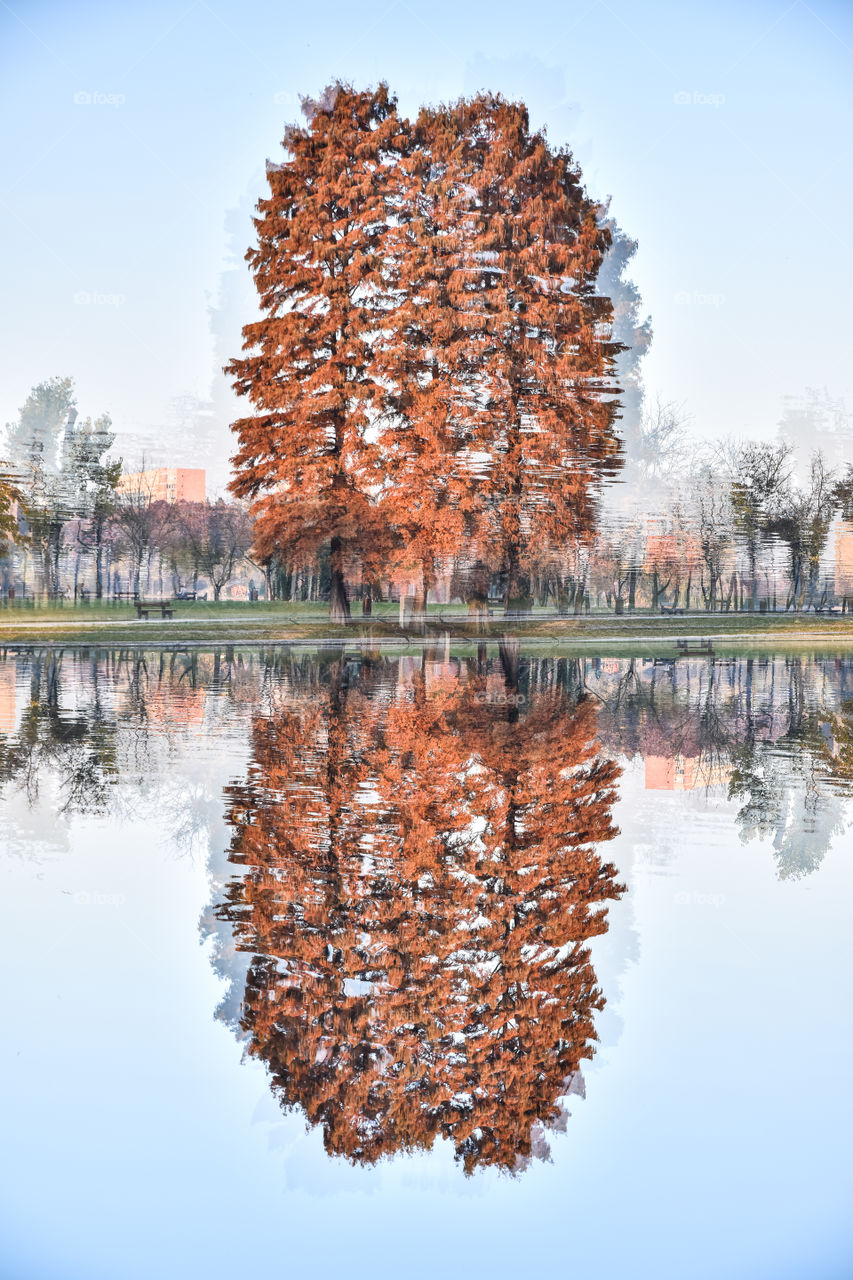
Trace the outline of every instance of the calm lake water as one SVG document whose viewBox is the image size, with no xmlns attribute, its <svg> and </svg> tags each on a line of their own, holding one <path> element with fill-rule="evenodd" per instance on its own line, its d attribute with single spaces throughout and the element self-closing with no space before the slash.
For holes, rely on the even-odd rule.
<svg viewBox="0 0 853 1280">
<path fill-rule="evenodd" d="M 0 1276 L 23 1280 L 270 1276 L 626 1277 L 833 1280 L 853 1274 L 850 1171 L 853 1046 L 853 658 L 578 659 L 442 644 L 406 652 L 47 650 L 0 654 L 0 853 L 4 998 Z"/>
</svg>

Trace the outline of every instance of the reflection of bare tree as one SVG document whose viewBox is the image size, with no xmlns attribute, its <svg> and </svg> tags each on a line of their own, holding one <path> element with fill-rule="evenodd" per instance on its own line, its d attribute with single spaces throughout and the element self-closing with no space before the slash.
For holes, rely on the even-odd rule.
<svg viewBox="0 0 853 1280">
<path fill-rule="evenodd" d="M 230 882 L 218 914 L 231 924 L 238 949 L 252 955 L 239 1021 L 252 1053 L 266 1062 L 283 1106 L 302 1108 L 310 1123 L 322 1126 L 327 1151 L 363 1162 L 448 1137 L 467 1170 L 487 1163 L 514 1170 L 545 1149 L 541 1129 L 562 1124 L 561 1097 L 568 1092 L 595 1039 L 594 1015 L 603 1005 L 586 943 L 606 928 L 605 904 L 620 894 L 613 866 L 602 862 L 595 849 L 616 834 L 610 820 L 618 769 L 598 753 L 594 702 L 572 697 L 552 662 L 550 687 L 537 688 L 538 667 L 505 647 L 500 667 L 483 662 L 327 662 L 253 721 L 254 760 L 246 782 L 230 789 L 231 859 L 244 873 Z"/>
<path fill-rule="evenodd" d="M 138 815 L 156 818 L 173 846 L 185 853 L 205 846 L 207 836 L 221 815 L 220 787 L 211 785 L 203 768 L 194 769 L 186 758 L 186 742 L 199 732 L 207 739 L 228 730 L 229 719 L 257 701 L 268 674 L 268 664 L 227 647 L 209 652 L 94 648 L 59 650 L 47 647 L 1 659 L 14 666 L 19 686 L 26 680 L 29 695 L 14 731 L 0 734 L 0 786 L 20 788 L 32 807 L 37 802 L 41 785 L 49 781 L 58 793 L 57 817 L 68 819 L 74 815 L 110 813 L 128 821 Z M 184 759 L 180 771 L 173 768 L 177 759 Z"/>
<path fill-rule="evenodd" d="M 49 651 L 35 656 L 30 669 L 30 697 L 17 734 L 10 740 L 0 739 L 0 784 L 12 782 L 24 787 L 31 804 L 37 799 L 40 775 L 49 770 L 59 775 L 61 800 L 60 812 L 100 812 L 106 809 L 110 785 L 117 773 L 115 724 L 104 714 L 98 680 L 93 680 L 91 701 L 84 710 L 63 708 L 61 696 L 62 655 Z"/>
<path fill-rule="evenodd" d="M 490 737 L 478 747 L 500 776 L 498 715 L 510 735 L 532 722 L 532 709 L 547 692 L 572 706 L 586 695 L 597 703 L 597 733 L 609 754 L 644 758 L 648 785 L 676 785 L 697 789 L 724 785 L 738 805 L 737 824 L 743 840 L 771 840 L 781 876 L 802 875 L 816 867 L 843 824 L 843 800 L 852 790 L 853 663 L 846 659 L 825 660 L 761 656 L 705 661 L 526 658 L 504 644 L 500 669 L 489 665 L 484 644 L 476 664 L 436 667 L 428 654 L 423 672 L 453 671 L 460 687 L 478 681 L 486 702 L 448 712 L 446 728 L 477 743 L 477 715 L 485 715 Z M 173 768 L 193 737 L 227 733 L 235 716 L 243 726 L 262 700 L 294 706 L 329 694 L 330 670 L 338 670 L 344 707 L 355 707 L 372 671 L 384 690 L 390 679 L 390 664 L 363 662 L 354 688 L 340 657 L 324 662 L 281 646 L 243 651 L 229 645 L 205 652 L 178 648 L 144 652 L 131 648 L 55 649 L 47 646 L 13 658 L 18 676 L 18 719 L 15 729 L 0 736 L 0 786 L 19 787 L 33 802 L 48 775 L 57 788 L 59 809 L 67 816 L 83 812 L 156 813 L 172 843 L 184 851 L 203 847 L 219 816 L 220 792 L 199 770 Z M 663 775 L 668 764 L 679 763 L 663 780 L 649 782 L 649 769 L 656 760 Z M 432 674 L 424 698 L 434 703 L 439 675 Z M 341 750 L 364 751 L 361 739 L 352 739 Z M 374 690 L 366 706 L 388 708 Z M 375 769 L 379 747 L 375 742 L 367 754 Z M 514 782 L 510 772 L 502 784 L 511 793 Z M 21 685 L 30 691 L 21 713 Z"/>
<path fill-rule="evenodd" d="M 589 680 L 602 702 L 599 724 L 602 739 L 609 750 L 648 759 L 689 761 L 691 787 L 727 783 L 729 796 L 741 803 L 736 819 L 743 840 L 771 838 L 781 878 L 806 874 L 818 867 L 833 838 L 844 829 L 842 793 L 850 793 L 849 719 L 841 705 L 853 671 L 851 663 L 823 663 L 813 660 L 764 657 L 693 662 L 642 663 L 635 660 L 622 664 L 610 680 Z"/>
<path fill-rule="evenodd" d="M 736 819 L 744 842 L 756 837 L 772 839 L 780 878 L 795 878 L 812 873 L 820 864 L 834 837 L 842 832 L 846 825 L 839 796 L 821 785 L 821 778 L 816 768 L 817 758 L 808 754 L 784 755 L 761 743 L 752 756 L 736 769 L 732 776 L 729 795 L 744 800 Z"/>
<path fill-rule="evenodd" d="M 835 836 L 846 827 L 837 784 L 843 780 L 843 769 L 838 769 L 832 748 L 832 728 L 839 720 L 825 706 L 812 703 L 808 695 L 805 665 L 801 662 L 789 663 L 784 691 L 788 722 L 785 732 L 773 742 L 756 741 L 753 733 L 748 747 L 733 753 L 734 766 L 728 792 L 743 801 L 737 820 L 743 840 L 772 837 L 780 878 L 796 878 L 816 870 Z"/>
</svg>

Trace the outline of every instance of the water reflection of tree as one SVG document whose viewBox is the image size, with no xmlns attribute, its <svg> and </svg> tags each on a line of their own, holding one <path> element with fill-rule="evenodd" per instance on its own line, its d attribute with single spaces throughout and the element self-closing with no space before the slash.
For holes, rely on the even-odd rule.
<svg viewBox="0 0 853 1280">
<path fill-rule="evenodd" d="M 757 657 L 652 663 L 636 659 L 619 663 L 543 658 L 518 659 L 506 649 L 501 670 L 488 669 L 484 659 L 459 669 L 456 682 L 503 690 L 504 703 L 477 703 L 492 735 L 480 745 L 487 758 L 502 722 L 512 734 L 514 713 L 524 723 L 535 706 L 507 702 L 507 679 L 537 698 L 554 689 L 569 703 L 587 691 L 598 703 L 598 733 L 609 754 L 689 760 L 692 787 L 727 786 L 738 807 L 736 820 L 743 840 L 770 839 L 781 876 L 801 875 L 816 867 L 843 826 L 843 800 L 852 790 L 853 663 L 846 659 Z M 50 776 L 58 787 L 60 807 L 66 814 L 110 810 L 127 817 L 149 803 L 173 841 L 183 849 L 203 847 L 216 816 L 220 791 L 199 774 L 191 782 L 172 767 L 194 734 L 228 734 L 237 717 L 242 725 L 263 698 L 285 696 L 294 703 L 329 696 L 329 675 L 312 659 L 281 646 L 254 651 L 225 646 L 208 652 L 94 647 L 88 650 L 46 647 L 15 657 L 16 671 L 29 684 L 29 696 L 16 729 L 0 736 L 0 785 L 18 786 L 35 802 L 40 781 Z M 341 667 L 345 705 L 352 708 L 360 696 Z M 438 697 L 438 675 L 430 676 L 429 699 Z M 390 666 L 374 667 L 383 674 L 386 702 Z M 367 750 L 375 770 L 378 744 Z M 366 750 L 358 735 L 351 744 L 354 751 Z M 356 684 L 365 689 L 366 669 Z"/>
<path fill-rule="evenodd" d="M 732 751 L 733 768 L 729 784 L 729 796 L 742 802 L 736 819 L 744 842 L 756 837 L 771 838 L 780 878 L 796 878 L 813 872 L 820 864 L 834 837 L 844 831 L 845 823 L 839 784 L 845 783 L 845 761 L 836 755 L 833 730 L 839 725 L 839 717 L 822 703 L 809 700 L 806 665 L 800 660 L 787 665 L 783 687 L 787 724 L 783 733 L 774 740 L 760 739 L 752 731 L 745 745 Z"/>
<path fill-rule="evenodd" d="M 91 682 L 91 696 L 84 709 L 63 707 L 61 693 L 62 655 L 49 651 L 35 655 L 30 665 L 29 699 L 16 734 L 7 738 L 0 736 L 0 787 L 9 781 L 23 787 L 31 804 L 37 799 L 40 779 L 46 771 L 58 776 L 61 800 L 59 813 L 105 811 L 111 785 L 118 773 L 115 721 L 104 711 L 98 678 Z"/>
<path fill-rule="evenodd" d="M 244 873 L 230 882 L 219 915 L 231 924 L 238 949 L 252 954 L 240 1020 L 251 1053 L 265 1061 L 283 1106 L 302 1108 L 310 1124 L 322 1125 L 326 1150 L 363 1163 L 448 1138 L 467 1171 L 488 1163 L 513 1170 L 546 1149 L 541 1129 L 561 1124 L 561 1100 L 595 1041 L 594 1015 L 604 1006 L 586 943 L 607 928 L 605 904 L 623 892 L 596 847 L 616 834 L 610 818 L 619 769 L 598 753 L 594 703 L 571 696 L 565 682 L 534 688 L 529 667 L 507 650 L 501 671 L 473 661 L 453 664 L 332 661 L 253 722 L 253 764 L 246 782 L 230 789 L 228 819 L 234 829 L 230 858 Z"/>
<path fill-rule="evenodd" d="M 607 749 L 618 753 L 691 759 L 697 786 L 727 783 L 729 797 L 740 802 L 736 820 L 742 840 L 771 839 L 780 879 L 807 874 L 820 864 L 834 837 L 844 829 L 843 795 L 849 794 L 853 780 L 849 701 L 839 708 L 839 692 L 850 684 L 851 664 L 768 657 L 652 664 L 630 661 L 621 666 L 614 680 L 592 683 L 601 699 L 600 732 Z"/>
<path fill-rule="evenodd" d="M 185 750 L 187 740 L 202 730 L 206 738 L 228 730 L 229 716 L 248 717 L 248 705 L 256 703 L 271 664 L 236 652 L 229 646 L 206 653 L 97 647 L 64 649 L 49 647 L 0 657 L 28 687 L 28 696 L 16 727 L 0 735 L 0 788 L 20 788 L 31 807 L 38 803 L 40 787 L 49 780 L 58 794 L 56 817 L 110 813 L 125 820 L 154 813 L 175 847 L 188 852 L 200 846 L 221 814 L 221 790 L 208 784 L 203 771 L 186 768 L 176 773 L 174 766 Z M 207 699 L 212 689 L 221 697 Z"/>
</svg>

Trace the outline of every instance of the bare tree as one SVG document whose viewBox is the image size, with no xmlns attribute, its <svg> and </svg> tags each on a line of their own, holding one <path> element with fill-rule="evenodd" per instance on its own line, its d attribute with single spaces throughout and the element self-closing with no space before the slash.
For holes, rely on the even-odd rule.
<svg viewBox="0 0 853 1280">
<path fill-rule="evenodd" d="M 636 445 L 637 460 L 641 477 L 647 481 L 664 482 L 671 480 L 679 468 L 683 468 L 687 447 L 685 428 L 687 419 L 682 405 L 672 402 L 665 402 L 658 396 L 645 407 L 642 415 L 639 438 Z"/>
<path fill-rule="evenodd" d="M 786 444 L 729 441 L 720 445 L 717 455 L 727 479 L 735 533 L 740 537 L 746 550 L 751 582 L 751 610 L 756 611 L 758 607 L 758 562 L 760 551 L 769 534 L 773 521 L 790 502 L 791 460 L 792 448 Z"/>
<path fill-rule="evenodd" d="M 695 505 L 696 532 L 698 537 L 702 562 L 700 586 L 706 609 L 713 612 L 723 607 L 723 592 L 722 587 L 727 557 L 732 545 L 733 518 L 730 497 L 717 472 L 706 461 L 693 476 L 693 501 Z"/>
<path fill-rule="evenodd" d="M 180 510 L 180 533 L 186 544 L 187 550 L 198 570 L 208 578 L 213 589 L 215 600 L 219 600 L 223 588 L 232 577 L 237 566 L 251 548 L 254 527 L 248 513 L 242 505 L 219 500 L 214 503 L 183 503 Z"/>
<path fill-rule="evenodd" d="M 787 546 L 789 557 L 790 593 L 785 607 L 797 610 L 815 603 L 820 573 L 820 562 L 826 543 L 831 524 L 839 503 L 839 492 L 835 475 L 827 466 L 822 454 L 818 452 L 812 455 L 808 483 L 803 487 L 797 486 L 790 489 L 784 502 L 769 525 L 769 531 L 776 534 Z"/>
<path fill-rule="evenodd" d="M 131 576 L 134 590 L 140 591 L 144 567 L 146 589 L 150 586 L 153 557 L 165 551 L 175 517 L 174 507 L 163 499 L 154 499 L 152 486 L 144 481 L 145 467 L 144 461 L 138 473 L 139 480 L 135 488 L 119 491 L 116 501 L 116 518 L 132 567 Z"/>
</svg>

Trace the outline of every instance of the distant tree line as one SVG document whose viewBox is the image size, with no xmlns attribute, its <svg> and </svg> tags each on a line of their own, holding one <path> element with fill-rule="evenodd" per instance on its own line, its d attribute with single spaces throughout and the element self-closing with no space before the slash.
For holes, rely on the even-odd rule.
<svg viewBox="0 0 853 1280">
<path fill-rule="evenodd" d="M 590 524 L 583 539 L 569 544 L 559 567 L 549 558 L 529 566 L 527 604 L 577 613 L 594 609 L 624 613 L 640 609 L 721 612 L 852 607 L 853 582 L 837 590 L 828 556 L 830 535 L 837 522 L 853 520 L 853 464 L 830 466 L 818 450 L 798 476 L 793 446 L 787 442 L 726 441 L 700 449 L 689 447 L 679 407 L 657 402 L 646 406 L 629 448 L 624 480 L 603 490 L 605 516 Z M 0 594 L 9 597 L 20 591 L 44 599 L 110 596 L 115 591 L 167 594 L 204 590 L 217 600 L 236 574 L 254 574 L 266 599 L 329 601 L 333 596 L 333 563 L 330 540 L 318 541 L 313 550 L 269 551 L 247 506 L 241 502 L 167 503 L 143 488 L 121 491 L 122 461 L 109 454 L 115 439 L 109 415 L 83 419 L 77 414 L 72 379 L 54 378 L 35 386 L 7 433 L 0 479 Z M 508 584 L 505 572 L 473 554 L 465 539 L 434 562 L 433 590 L 441 584 L 445 599 L 506 601 Z M 387 565 L 377 563 L 371 578 L 344 575 L 347 593 L 378 601 L 406 590 L 406 567 L 393 557 Z M 612 511 L 606 505 L 621 489 L 627 501 Z"/>
<path fill-rule="evenodd" d="M 0 594 L 11 599 L 20 591 L 48 600 L 90 596 L 99 600 L 119 590 L 161 594 L 198 589 L 201 582 L 216 600 L 244 562 L 252 542 L 252 522 L 243 505 L 232 501 L 167 503 L 143 488 L 121 490 L 122 460 L 109 455 L 115 439 L 109 414 L 81 420 L 77 412 L 72 379 L 55 377 L 32 389 L 15 422 L 7 424 L 4 465 L 0 469 Z"/>
<path fill-rule="evenodd" d="M 645 453 L 632 480 L 633 491 L 616 518 L 603 523 L 590 547 L 588 579 L 593 603 L 622 612 L 636 608 L 702 610 L 710 612 L 819 609 L 831 606 L 850 607 L 848 591 L 842 582 L 838 593 L 828 559 L 830 533 L 836 524 L 853 516 L 853 465 L 830 467 L 820 450 L 813 451 L 799 474 L 794 448 L 786 441 L 726 440 L 703 448 L 689 443 L 675 407 L 657 405 L 645 427 Z"/>
</svg>

